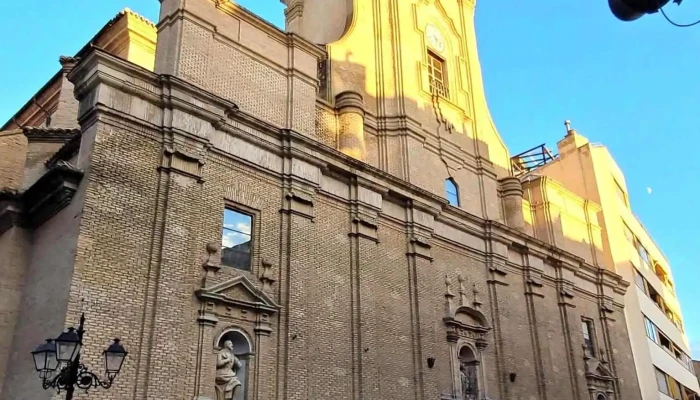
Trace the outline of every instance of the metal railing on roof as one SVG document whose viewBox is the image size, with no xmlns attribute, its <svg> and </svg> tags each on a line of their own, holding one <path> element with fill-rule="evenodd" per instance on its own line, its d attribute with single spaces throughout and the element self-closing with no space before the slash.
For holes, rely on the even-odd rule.
<svg viewBox="0 0 700 400">
<path fill-rule="evenodd" d="M 543 144 L 537 146 L 511 157 L 511 166 L 514 176 L 520 176 L 540 167 L 545 165 L 550 162 L 555 160 L 556 156 Z"/>
</svg>

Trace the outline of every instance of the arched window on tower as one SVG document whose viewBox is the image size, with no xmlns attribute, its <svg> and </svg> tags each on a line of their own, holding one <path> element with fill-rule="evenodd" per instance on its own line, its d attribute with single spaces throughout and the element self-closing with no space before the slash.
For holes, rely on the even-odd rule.
<svg viewBox="0 0 700 400">
<path fill-rule="evenodd" d="M 445 186 L 445 195 L 450 205 L 458 207 L 459 205 L 459 190 L 456 182 L 451 178 L 446 179 L 444 184 Z"/>
</svg>

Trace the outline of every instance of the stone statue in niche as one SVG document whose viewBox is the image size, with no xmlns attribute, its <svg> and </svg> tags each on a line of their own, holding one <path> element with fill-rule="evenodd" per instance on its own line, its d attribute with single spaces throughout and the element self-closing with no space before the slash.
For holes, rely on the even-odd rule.
<svg viewBox="0 0 700 400">
<path fill-rule="evenodd" d="M 216 400 L 232 400 L 236 396 L 237 392 L 241 390 L 242 384 L 237 375 L 237 370 L 241 368 L 242 364 L 233 353 L 233 344 L 230 340 L 226 340 L 223 347 L 219 352 L 217 356 L 215 385 L 216 383 Z"/>
</svg>

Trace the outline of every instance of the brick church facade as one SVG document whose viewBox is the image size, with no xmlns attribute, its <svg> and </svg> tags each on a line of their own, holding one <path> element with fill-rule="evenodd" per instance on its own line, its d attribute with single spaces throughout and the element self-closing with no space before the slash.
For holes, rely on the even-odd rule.
<svg viewBox="0 0 700 400">
<path fill-rule="evenodd" d="M 485 101 L 474 31 L 473 0 L 287 0 L 287 30 L 283 32 L 231 2 L 218 0 L 162 0 L 153 62 L 134 62 L 124 49 L 139 47 L 128 41 L 94 42 L 72 57 L 63 57 L 52 110 L 29 119 L 24 110 L 4 126 L 0 141 L 4 157 L 0 164 L 0 252 L 11 255 L 1 261 L 0 317 L 0 400 L 49 399 L 33 369 L 30 351 L 50 333 L 74 324 L 83 311 L 87 317 L 86 362 L 99 367 L 103 341 L 118 335 L 130 353 L 113 389 L 77 395 L 84 399 L 228 400 L 218 384 L 217 357 L 229 340 L 238 359 L 236 400 L 407 399 L 638 400 L 640 395 L 623 309 L 623 296 L 629 284 L 602 262 L 597 212 L 586 205 L 568 204 L 567 215 L 587 232 L 583 239 L 558 235 L 557 246 L 535 238 L 522 184 L 511 172 L 509 155 L 492 122 Z M 157 27 L 126 19 L 154 32 Z M 147 41 L 147 33 L 129 40 Z"/>
</svg>

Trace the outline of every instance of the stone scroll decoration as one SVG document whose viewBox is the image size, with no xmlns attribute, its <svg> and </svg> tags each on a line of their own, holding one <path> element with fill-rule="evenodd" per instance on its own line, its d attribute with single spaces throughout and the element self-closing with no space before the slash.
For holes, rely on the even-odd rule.
<svg viewBox="0 0 700 400">
<path fill-rule="evenodd" d="M 266 262 L 261 282 L 254 283 L 245 275 L 236 276 L 223 282 L 211 283 L 219 268 L 216 245 L 207 245 L 209 256 L 203 266 L 206 274 L 199 289 L 195 290 L 194 294 L 199 304 L 199 316 L 197 320 L 199 326 L 196 376 L 197 400 L 242 400 L 253 397 L 259 388 L 254 387 L 256 366 L 256 357 L 264 349 L 273 346 L 268 342 L 273 329 L 273 316 L 279 311 L 279 307 L 264 289 L 273 281 L 268 270 L 271 266 Z"/>
<path fill-rule="evenodd" d="M 450 392 L 443 393 L 441 399 L 479 400 L 485 398 L 487 391 L 483 352 L 488 345 L 487 336 L 491 329 L 486 317 L 481 311 L 481 303 L 478 290 L 473 286 L 470 291 L 465 288 L 465 279 L 459 272 L 458 276 L 458 291 L 457 296 L 453 292 L 451 279 L 446 275 L 445 280 L 446 287 L 445 298 L 445 315 L 443 319 L 446 329 L 446 338 L 449 344 L 450 352 L 450 362 L 453 379 L 453 384 Z M 459 301 L 454 301 L 458 295 Z"/>
</svg>

